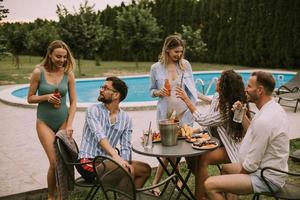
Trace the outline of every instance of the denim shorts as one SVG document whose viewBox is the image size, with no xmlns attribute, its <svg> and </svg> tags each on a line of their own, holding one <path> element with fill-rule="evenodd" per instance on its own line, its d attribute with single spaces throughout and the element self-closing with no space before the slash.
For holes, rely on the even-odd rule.
<svg viewBox="0 0 300 200">
<path fill-rule="evenodd" d="M 265 183 L 260 175 L 253 173 L 254 174 L 250 174 L 251 181 L 254 193 L 257 193 L 270 192 L 269 188 L 268 187 Z M 276 185 L 270 181 L 268 181 L 268 182 L 270 186 L 274 192 L 278 191 L 282 188 L 280 186 Z"/>
</svg>

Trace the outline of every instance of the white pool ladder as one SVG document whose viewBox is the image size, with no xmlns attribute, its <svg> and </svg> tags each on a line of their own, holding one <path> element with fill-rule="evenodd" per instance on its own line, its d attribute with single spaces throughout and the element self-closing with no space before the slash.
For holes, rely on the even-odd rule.
<svg viewBox="0 0 300 200">
<path fill-rule="evenodd" d="M 195 84 L 197 85 L 199 82 L 202 88 L 202 94 L 207 95 L 208 95 L 209 91 L 210 93 L 211 88 L 213 85 L 214 83 L 215 85 L 218 79 L 218 77 L 215 77 L 211 79 L 208 85 L 206 91 L 205 88 L 205 84 L 204 80 L 203 80 L 200 78 L 196 79 Z"/>
<path fill-rule="evenodd" d="M 204 92 L 205 88 L 205 84 L 204 81 L 200 78 L 198 79 L 196 79 L 195 83 L 197 86 L 197 83 L 201 83 L 200 84 L 202 88 L 202 92 L 204 95 L 205 90 Z"/>
<path fill-rule="evenodd" d="M 211 79 L 206 90 L 204 94 L 207 95 L 208 95 L 208 94 L 210 90 L 214 83 L 215 84 L 216 84 L 218 79 L 218 77 L 215 77 Z"/>
</svg>

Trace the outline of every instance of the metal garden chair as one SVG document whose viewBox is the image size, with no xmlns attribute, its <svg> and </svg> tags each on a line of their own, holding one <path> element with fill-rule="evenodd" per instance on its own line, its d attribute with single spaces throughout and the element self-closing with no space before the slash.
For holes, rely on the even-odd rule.
<svg viewBox="0 0 300 200">
<path fill-rule="evenodd" d="M 97 156 L 94 160 L 95 163 L 97 163 L 96 172 L 97 172 L 98 180 L 100 184 L 105 197 L 107 200 L 112 198 L 115 199 L 122 199 L 139 200 L 143 199 L 147 200 L 156 199 L 171 199 L 173 193 L 175 188 L 172 179 L 176 180 L 176 175 L 173 175 L 167 178 L 163 181 L 156 185 L 150 187 L 140 188 L 136 188 L 134 183 L 133 178 L 130 173 L 129 173 L 115 161 L 109 157 L 101 156 Z M 168 189 L 159 196 L 154 195 L 149 191 L 154 188 L 165 185 L 169 185 Z"/>
<path fill-rule="evenodd" d="M 82 163 L 78 162 L 78 147 L 74 139 L 73 140 L 76 146 L 76 151 L 73 150 L 69 148 L 68 147 L 59 137 L 56 137 L 56 143 L 58 151 L 62 159 L 62 162 L 63 166 L 66 170 L 68 179 L 69 179 L 73 182 L 75 186 L 90 188 L 90 189 L 85 199 L 93 199 L 95 196 L 100 187 L 100 185 L 95 179 L 95 181 L 91 183 L 86 181 L 82 177 L 76 178 L 74 176 L 74 167 L 77 165 L 83 165 Z M 89 162 L 94 166 L 95 166 L 95 162 Z"/>
<path fill-rule="evenodd" d="M 283 93 L 292 93 L 298 91 L 300 88 L 300 72 L 297 72 L 297 73 L 291 80 L 286 83 L 282 85 L 276 90 L 276 94 L 279 95 Z"/>
<path fill-rule="evenodd" d="M 253 200 L 259 200 L 259 197 L 262 195 L 273 197 L 277 200 L 281 199 L 294 200 L 299 200 L 300 198 L 300 173 L 287 172 L 270 167 L 264 167 L 261 172 L 261 176 L 263 180 L 269 189 L 270 192 L 262 193 L 255 193 L 252 199 Z M 277 172 L 288 175 L 288 177 L 294 177 L 294 179 L 293 183 L 287 181 L 281 190 L 276 192 L 271 188 L 268 181 L 267 181 L 264 173 L 269 170 Z"/>
</svg>

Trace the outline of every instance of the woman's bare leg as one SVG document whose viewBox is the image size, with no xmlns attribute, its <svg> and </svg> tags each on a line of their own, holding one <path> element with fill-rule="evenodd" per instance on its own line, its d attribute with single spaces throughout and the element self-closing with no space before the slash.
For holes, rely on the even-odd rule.
<svg viewBox="0 0 300 200">
<path fill-rule="evenodd" d="M 155 176 L 152 182 L 152 185 L 154 185 L 158 184 L 162 176 L 164 171 L 162 166 L 159 164 L 156 171 Z M 159 195 L 160 193 L 160 192 L 159 188 L 154 188 L 153 191 L 155 195 Z M 165 166 L 169 165 L 168 164 L 168 160 L 165 158 L 162 159 L 162 160 Z"/>
<path fill-rule="evenodd" d="M 198 168 L 195 175 L 195 193 L 196 199 L 201 200 L 205 197 L 205 193 L 204 182 L 208 177 L 208 166 L 218 164 L 230 162 L 230 160 L 228 156 L 224 147 L 220 147 L 215 150 L 203 155 L 199 156 L 198 163 Z"/>
<path fill-rule="evenodd" d="M 54 199 L 56 187 L 55 173 L 56 163 L 56 158 L 54 146 L 55 134 L 44 122 L 38 120 L 36 125 L 38 137 L 45 151 L 49 161 L 49 167 L 47 175 L 48 193 L 48 199 L 50 200 Z M 60 195 L 58 195 L 58 199 L 60 199 Z"/>
</svg>

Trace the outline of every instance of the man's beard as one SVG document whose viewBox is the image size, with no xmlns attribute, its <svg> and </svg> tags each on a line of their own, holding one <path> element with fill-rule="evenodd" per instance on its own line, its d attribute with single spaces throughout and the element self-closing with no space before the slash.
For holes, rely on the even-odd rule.
<svg viewBox="0 0 300 200">
<path fill-rule="evenodd" d="M 247 101 L 250 102 L 254 103 L 260 98 L 255 94 L 251 94 L 250 96 L 249 92 L 247 95 L 246 93 L 247 99 Z"/>
<path fill-rule="evenodd" d="M 110 98 L 111 99 L 106 99 L 100 95 L 99 94 L 98 100 L 99 102 L 103 102 L 104 104 L 108 104 L 112 103 L 112 99 Z"/>
</svg>

